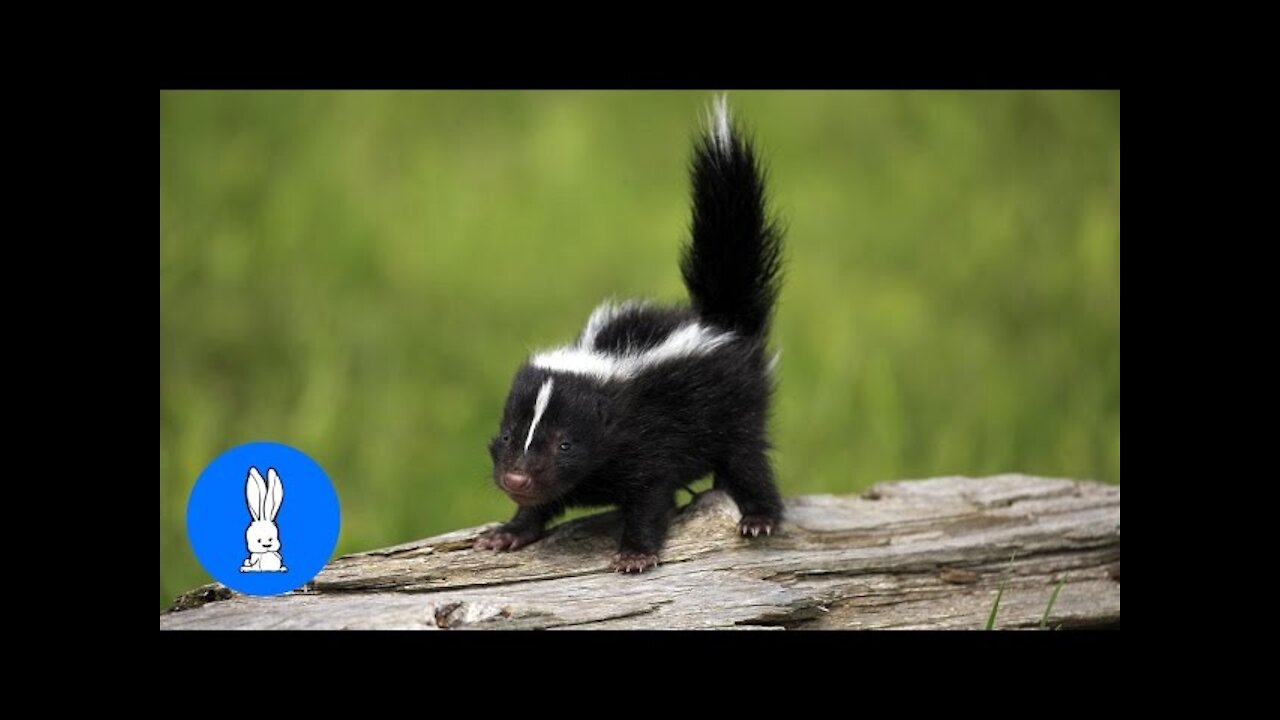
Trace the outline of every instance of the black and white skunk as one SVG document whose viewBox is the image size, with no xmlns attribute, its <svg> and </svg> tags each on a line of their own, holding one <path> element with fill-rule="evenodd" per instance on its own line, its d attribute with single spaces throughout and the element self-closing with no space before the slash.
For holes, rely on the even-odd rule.
<svg viewBox="0 0 1280 720">
<path fill-rule="evenodd" d="M 618 505 L 625 521 L 619 550 L 610 568 L 627 573 L 657 565 L 678 489 L 711 472 L 715 487 L 725 489 L 743 512 L 738 532 L 751 537 L 772 533 L 780 523 L 783 506 L 768 458 L 767 417 L 773 387 L 771 362 L 766 353 L 768 331 L 780 284 L 781 229 L 767 213 L 763 174 L 750 143 L 733 126 L 723 97 L 715 103 L 710 127 L 696 144 L 692 161 L 692 240 L 684 247 L 680 265 L 691 306 L 664 306 L 647 301 L 607 302 L 594 309 L 575 343 L 533 354 L 516 373 L 498 434 L 490 443 L 494 482 L 520 506 L 512 519 L 475 542 L 479 549 L 514 550 L 540 538 L 545 524 L 569 506 Z"/>
</svg>

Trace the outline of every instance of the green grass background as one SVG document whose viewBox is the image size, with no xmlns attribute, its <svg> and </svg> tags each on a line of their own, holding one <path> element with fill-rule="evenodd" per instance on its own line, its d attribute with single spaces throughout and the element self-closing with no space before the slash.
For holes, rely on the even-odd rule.
<svg viewBox="0 0 1280 720">
<path fill-rule="evenodd" d="M 675 261 L 688 217 L 686 165 L 691 136 L 712 94 L 700 92 L 165 92 L 160 95 L 160 605 L 209 578 L 194 557 L 185 536 L 185 501 L 197 475 L 216 454 L 243 442 L 269 438 L 301 448 L 327 468 L 344 510 L 338 553 L 380 546 L 506 517 L 512 507 L 489 482 L 485 444 L 495 428 L 510 377 L 528 350 L 569 341 L 598 301 L 607 296 L 684 297 Z M 732 92 L 731 107 L 751 125 L 770 166 L 774 204 L 788 223 L 788 274 L 773 338 L 783 352 L 774 422 L 777 467 L 784 494 L 854 492 L 880 480 L 1013 471 L 1120 482 L 1120 100 L 1111 92 Z"/>
</svg>

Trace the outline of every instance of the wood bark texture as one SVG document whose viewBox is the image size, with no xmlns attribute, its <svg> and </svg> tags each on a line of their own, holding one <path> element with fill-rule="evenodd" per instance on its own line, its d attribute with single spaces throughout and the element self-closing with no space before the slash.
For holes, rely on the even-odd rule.
<svg viewBox="0 0 1280 720">
<path fill-rule="evenodd" d="M 995 628 L 1038 628 L 1056 586 L 1063 583 L 1046 623 L 1051 628 L 1120 627 L 1120 487 L 1100 483 L 1015 475 L 979 478 L 951 477 L 878 484 L 859 496 L 810 495 L 788 499 L 784 527 L 770 537 L 749 540 L 736 536 L 737 507 L 722 491 L 704 491 L 678 511 L 659 567 L 641 575 L 621 575 L 606 571 L 621 531 L 616 511 L 562 523 L 537 543 L 509 554 L 472 550 L 473 540 L 493 524 L 338 558 L 302 589 L 279 597 L 245 597 L 216 584 L 185 593 L 160 619 L 160 629 L 962 629 L 983 628 L 1002 587 Z"/>
</svg>

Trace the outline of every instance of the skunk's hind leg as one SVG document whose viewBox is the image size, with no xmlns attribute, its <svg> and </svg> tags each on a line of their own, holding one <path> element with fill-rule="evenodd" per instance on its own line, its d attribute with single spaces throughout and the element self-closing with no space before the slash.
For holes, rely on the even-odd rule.
<svg viewBox="0 0 1280 720">
<path fill-rule="evenodd" d="M 740 450 L 726 458 L 716 466 L 713 488 L 726 490 L 738 506 L 742 516 L 738 527 L 740 535 L 752 537 L 771 534 L 780 525 L 784 504 L 776 486 L 772 469 L 763 448 L 752 448 L 748 450 Z"/>
</svg>

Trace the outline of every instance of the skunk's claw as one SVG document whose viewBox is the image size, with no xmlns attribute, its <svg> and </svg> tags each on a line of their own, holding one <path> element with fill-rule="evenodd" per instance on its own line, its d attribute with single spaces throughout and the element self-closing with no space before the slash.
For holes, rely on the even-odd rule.
<svg viewBox="0 0 1280 720">
<path fill-rule="evenodd" d="M 479 550 L 512 551 L 529 544 L 537 540 L 537 535 L 496 530 L 483 534 L 475 541 L 473 548 Z"/>
<path fill-rule="evenodd" d="M 738 526 L 739 532 L 743 537 L 750 537 L 754 538 L 759 537 L 762 533 L 767 536 L 771 535 L 773 530 L 776 526 L 776 521 L 767 517 L 755 515 L 746 515 L 741 520 Z"/>
<path fill-rule="evenodd" d="M 640 573 L 650 567 L 655 567 L 659 564 L 657 554 L 652 554 L 629 551 L 621 551 L 614 556 L 609 569 L 615 572 L 629 573 L 633 572 Z"/>
</svg>

